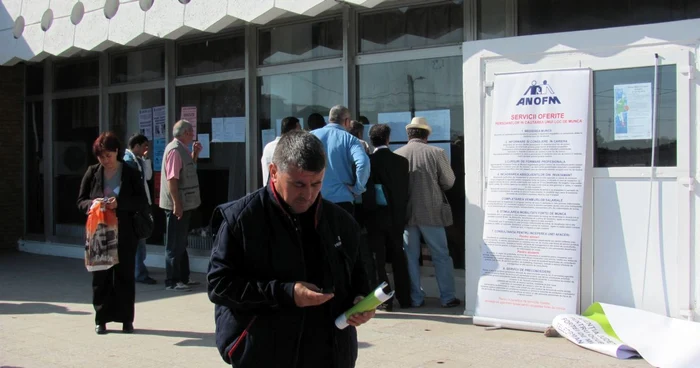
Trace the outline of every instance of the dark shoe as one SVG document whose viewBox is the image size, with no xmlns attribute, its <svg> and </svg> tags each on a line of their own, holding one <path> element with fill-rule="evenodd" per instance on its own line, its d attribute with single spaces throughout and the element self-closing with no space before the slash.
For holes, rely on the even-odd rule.
<svg viewBox="0 0 700 368">
<path fill-rule="evenodd" d="M 425 304 L 425 300 L 423 300 L 420 304 L 416 305 L 412 305 L 412 304 L 408 307 L 406 308 L 419 308 L 424 306 Z"/>
<path fill-rule="evenodd" d="M 150 277 L 146 277 L 148 278 L 141 280 L 137 280 L 137 282 L 145 284 L 154 285 L 152 284 L 157 284 L 157 281 L 154 279 Z"/>
<path fill-rule="evenodd" d="M 132 333 L 134 332 L 134 328 L 132 323 L 125 323 L 124 322 L 122 331 L 125 333 Z"/>
<path fill-rule="evenodd" d="M 95 331 L 98 335 L 102 335 L 107 334 L 106 324 L 99 324 L 95 326 Z"/>
<path fill-rule="evenodd" d="M 443 308 L 451 308 L 459 306 L 461 303 L 462 302 L 458 299 L 456 298 L 442 305 Z"/>
</svg>

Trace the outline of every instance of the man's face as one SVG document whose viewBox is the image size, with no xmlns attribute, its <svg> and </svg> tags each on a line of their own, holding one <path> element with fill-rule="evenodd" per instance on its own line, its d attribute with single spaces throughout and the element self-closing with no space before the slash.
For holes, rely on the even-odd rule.
<svg viewBox="0 0 700 368">
<path fill-rule="evenodd" d="M 314 172 L 304 171 L 295 167 L 291 167 L 285 172 L 280 171 L 273 162 L 270 166 L 270 177 L 274 184 L 277 191 L 281 197 L 291 208 L 295 214 L 300 214 L 306 212 L 314 203 L 318 196 L 322 186 L 325 169 L 320 172 Z"/>
<path fill-rule="evenodd" d="M 189 145 L 194 141 L 194 130 L 192 129 L 188 129 L 183 133 L 181 137 L 179 137 L 180 141 L 186 145 L 190 146 Z"/>
<path fill-rule="evenodd" d="M 149 148 L 149 142 L 145 142 L 145 143 L 137 145 L 130 150 L 134 153 L 134 155 L 141 157 L 145 156 L 145 155 Z"/>
</svg>

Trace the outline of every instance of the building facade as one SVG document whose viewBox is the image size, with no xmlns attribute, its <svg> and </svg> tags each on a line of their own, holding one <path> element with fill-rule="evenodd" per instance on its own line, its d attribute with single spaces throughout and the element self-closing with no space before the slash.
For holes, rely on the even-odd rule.
<svg viewBox="0 0 700 368">
<path fill-rule="evenodd" d="M 700 17 L 700 0 L 644 0 L 634 4 L 598 0 L 578 3 L 549 0 L 466 0 L 442 1 L 364 0 L 138 0 L 71 0 L 55 1 L 5 0 L 0 5 L 0 101 L 8 132 L 0 141 L 0 154 L 7 154 L 3 169 L 11 178 L 4 193 L 14 193 L 0 202 L 14 230 L 6 233 L 5 247 L 20 239 L 20 249 L 33 252 L 81 257 L 84 217 L 75 206 L 78 187 L 87 166 L 97 162 L 89 148 L 100 131 L 114 131 L 124 140 L 141 128 L 139 114 L 145 109 L 161 108 L 165 115 L 165 141 L 171 139 L 171 125 L 182 116 L 182 108 L 196 108 L 197 133 L 210 140 L 210 157 L 199 160 L 199 171 L 203 203 L 193 220 L 192 248 L 203 247 L 200 259 L 195 256 L 193 269 L 206 269 L 206 244 L 198 245 L 214 206 L 240 197 L 262 186 L 259 161 L 265 141 L 276 133 L 277 120 L 293 114 L 306 124 L 313 113 L 326 117 L 332 105 L 346 104 L 357 118 L 364 115 L 372 124 L 429 113 L 439 116 L 445 133 L 431 143 L 447 150 L 458 181 L 447 194 L 456 222 L 448 230 L 449 246 L 468 300 L 472 300 L 479 271 L 480 230 L 483 223 L 484 155 L 488 148 L 489 75 L 499 72 L 575 65 L 570 53 L 605 54 L 612 47 L 625 51 L 652 32 L 659 32 L 657 45 L 700 38 L 700 31 L 681 25 Z M 609 143 L 601 129 L 596 168 L 598 177 L 609 175 L 608 167 L 639 167 L 645 164 L 642 156 L 651 142 L 628 148 Z M 682 140 L 673 125 L 665 128 L 664 142 L 659 144 L 659 166 L 678 167 L 678 141 Z M 219 118 L 242 118 L 246 125 L 242 140 L 217 142 Z M 149 242 L 149 264 L 162 266 L 164 215 L 156 210 L 156 230 Z M 593 269 L 593 244 L 608 244 L 602 239 L 585 238 L 583 269 Z M 590 281 L 582 280 L 582 304 L 596 298 L 593 278 L 610 274 L 591 272 Z M 699 294 L 695 265 L 688 265 L 689 303 Z M 618 186 L 589 188 L 615 197 Z M 628 251 L 623 233 L 615 244 L 623 244 L 612 257 Z M 591 222 L 611 223 L 609 218 L 591 215 Z M 621 204 L 603 210 L 636 211 Z M 407 141 L 397 133 L 391 145 L 401 145 Z M 680 69 L 663 69 L 664 73 L 681 73 Z M 671 124 L 676 114 L 661 118 Z M 638 303 L 632 294 L 625 304 Z M 599 75 L 601 81 L 617 74 Z M 671 36 L 676 30 L 691 33 Z M 690 168 L 684 177 L 695 177 Z"/>
</svg>

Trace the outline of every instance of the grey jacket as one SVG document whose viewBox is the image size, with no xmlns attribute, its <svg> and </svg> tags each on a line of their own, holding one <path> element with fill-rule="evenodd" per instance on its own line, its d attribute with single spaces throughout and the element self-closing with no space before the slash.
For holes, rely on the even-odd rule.
<svg viewBox="0 0 700 368">
<path fill-rule="evenodd" d="M 444 150 L 427 144 L 420 140 L 414 139 L 394 152 L 404 157 L 409 161 L 409 198 L 407 212 L 407 226 L 427 226 L 444 227 L 452 224 L 452 214 L 443 192 L 454 186 L 455 176 Z"/>
</svg>

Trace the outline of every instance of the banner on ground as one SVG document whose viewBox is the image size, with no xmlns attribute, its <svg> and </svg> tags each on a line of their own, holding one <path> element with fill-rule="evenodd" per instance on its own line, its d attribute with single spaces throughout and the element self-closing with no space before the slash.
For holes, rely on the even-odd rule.
<svg viewBox="0 0 700 368">
<path fill-rule="evenodd" d="M 601 303 L 594 303 L 581 316 L 568 314 L 556 316 L 552 324 L 559 334 L 581 347 L 621 359 L 626 359 L 640 356 L 653 366 L 658 367 L 687 368 L 700 367 L 700 350 L 697 345 L 700 340 L 700 323 L 671 318 L 653 313 L 631 308 Z"/>
<path fill-rule="evenodd" d="M 576 313 L 579 284 L 580 252 L 590 92 L 590 69 L 574 69 L 496 75 L 494 83 L 488 175 L 480 277 L 478 287 L 478 298 L 474 324 L 538 331 L 543 331 L 558 314 Z"/>
</svg>

